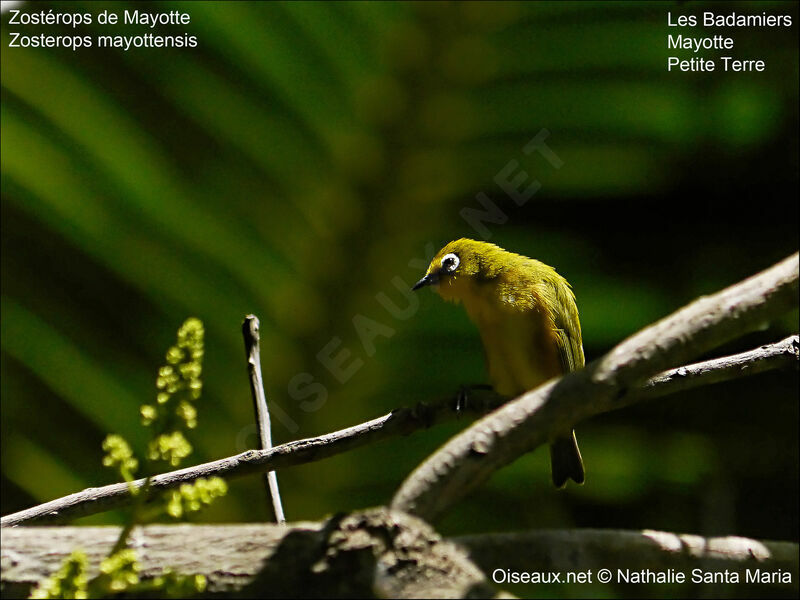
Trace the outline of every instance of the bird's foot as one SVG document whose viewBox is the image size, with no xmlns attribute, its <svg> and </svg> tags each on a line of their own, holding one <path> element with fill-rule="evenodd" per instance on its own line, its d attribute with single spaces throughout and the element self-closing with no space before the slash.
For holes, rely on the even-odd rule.
<svg viewBox="0 0 800 600">
<path fill-rule="evenodd" d="M 493 386 L 486 384 L 462 384 L 458 389 L 455 401 L 455 412 L 459 415 L 466 410 L 470 397 L 471 392 L 478 390 L 491 390 Z"/>
<path fill-rule="evenodd" d="M 424 428 L 428 428 L 434 423 L 434 417 L 432 409 L 428 403 L 422 402 L 418 402 L 411 410 L 412 417 L 416 420 L 423 424 Z"/>
</svg>

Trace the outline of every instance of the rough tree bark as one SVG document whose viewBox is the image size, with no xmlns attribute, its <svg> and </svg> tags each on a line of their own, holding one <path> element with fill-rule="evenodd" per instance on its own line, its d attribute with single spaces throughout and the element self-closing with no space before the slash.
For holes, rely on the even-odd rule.
<svg viewBox="0 0 800 600">
<path fill-rule="evenodd" d="M 339 516 L 317 523 L 222 525 L 153 525 L 134 529 L 131 545 L 139 555 L 144 579 L 159 575 L 166 566 L 185 574 L 204 574 L 207 578 L 209 596 L 240 595 L 247 597 L 464 597 L 503 597 L 503 592 L 487 581 L 496 569 L 524 572 L 575 572 L 622 567 L 632 570 L 677 570 L 688 574 L 693 569 L 739 572 L 744 583 L 746 570 L 783 571 L 793 574 L 793 583 L 759 586 L 759 590 L 797 589 L 798 546 L 793 543 L 761 541 L 738 537 L 709 538 L 652 531 L 641 532 L 604 530 L 537 531 L 469 536 L 444 540 L 428 525 L 415 517 L 381 508 Z M 35 583 L 55 570 L 75 547 L 85 548 L 94 570 L 116 540 L 118 527 L 21 527 L 3 531 L 1 590 L 4 597 L 25 597 Z"/>
<path fill-rule="evenodd" d="M 496 597 L 498 593 L 462 549 L 440 537 L 431 527 L 416 517 L 381 508 L 333 517 L 321 523 L 227 525 L 221 526 L 195 525 L 149 526 L 135 529 L 130 546 L 136 550 L 142 565 L 141 577 L 155 577 L 167 566 L 183 574 L 205 574 L 209 584 L 208 592 L 213 595 L 229 595 L 235 592 L 246 597 L 394 597 L 398 598 L 427 597 L 437 598 Z M 26 597 L 32 585 L 59 567 L 64 558 L 77 547 L 83 547 L 90 559 L 94 575 L 100 562 L 112 547 L 119 532 L 117 527 L 22 527 L 4 530 L 2 553 L 2 597 Z"/>
</svg>

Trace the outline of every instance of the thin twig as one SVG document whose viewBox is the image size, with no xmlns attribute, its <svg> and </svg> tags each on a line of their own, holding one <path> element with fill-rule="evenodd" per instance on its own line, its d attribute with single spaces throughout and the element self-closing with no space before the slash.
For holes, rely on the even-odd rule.
<svg viewBox="0 0 800 600">
<path fill-rule="evenodd" d="M 151 483 L 153 490 L 165 490 L 203 477 L 222 476 L 230 478 L 312 462 L 340 454 L 352 449 L 399 435 L 406 435 L 445 422 L 451 421 L 467 413 L 482 414 L 503 404 L 507 399 L 488 391 L 473 391 L 467 399 L 467 403 L 457 412 L 454 398 L 430 404 L 420 403 L 413 408 L 400 408 L 374 420 L 318 437 L 294 441 L 274 447 L 271 451 L 248 451 L 238 455 L 155 476 Z M 683 391 L 724 380 L 731 380 L 771 370 L 798 367 L 798 336 L 794 335 L 776 343 L 736 355 L 706 361 L 673 369 L 660 374 L 625 395 L 629 404 L 638 400 L 649 400 L 678 391 Z M 97 488 L 91 488 L 5 516 L 0 521 L 0 527 L 37 523 L 60 522 L 113 509 L 128 503 L 131 499 L 125 482 Z M 133 484 L 141 486 L 142 479 Z"/>
<path fill-rule="evenodd" d="M 680 310 L 635 334 L 583 369 L 546 383 L 512 400 L 451 439 L 413 471 L 397 492 L 392 502 L 392 507 L 418 516 L 430 522 L 499 469 L 572 427 L 578 421 L 625 406 L 639 399 L 631 391 L 664 369 L 681 364 L 726 342 L 760 328 L 798 305 L 798 254 L 796 253 L 768 269 L 722 291 L 696 300 Z"/>
<path fill-rule="evenodd" d="M 272 444 L 270 418 L 264 390 L 261 368 L 260 351 L 259 320 L 255 315 L 246 315 L 242 327 L 245 347 L 251 392 L 254 404 L 255 414 L 258 425 L 259 445 L 262 450 L 271 450 Z M 265 481 L 271 500 L 272 509 L 276 522 L 280 524 L 286 523 L 279 490 L 276 472 L 272 470 L 266 473 Z"/>
</svg>

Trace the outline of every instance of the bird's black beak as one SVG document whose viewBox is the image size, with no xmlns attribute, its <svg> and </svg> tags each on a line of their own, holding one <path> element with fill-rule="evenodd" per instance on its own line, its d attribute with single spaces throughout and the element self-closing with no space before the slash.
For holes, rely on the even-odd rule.
<svg viewBox="0 0 800 600">
<path fill-rule="evenodd" d="M 412 287 L 412 291 L 415 291 L 426 286 L 438 283 L 439 277 L 437 273 L 428 273 L 421 279 Z"/>
</svg>

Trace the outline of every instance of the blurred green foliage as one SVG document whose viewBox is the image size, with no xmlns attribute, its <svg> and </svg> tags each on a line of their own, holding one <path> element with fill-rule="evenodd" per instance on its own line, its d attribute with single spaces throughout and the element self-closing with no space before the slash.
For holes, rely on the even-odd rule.
<svg viewBox="0 0 800 600">
<path fill-rule="evenodd" d="M 384 414 L 396 406 L 449 396 L 461 384 L 485 380 L 480 341 L 464 313 L 424 291 L 410 319 L 393 318 L 376 296 L 381 292 L 400 308 L 409 302 L 392 280 L 411 286 L 421 272 L 408 264 L 456 237 L 477 235 L 459 211 L 480 206 L 475 194 L 487 194 L 509 217 L 504 224 L 488 224 L 494 243 L 555 265 L 576 289 L 588 361 L 633 332 L 694 299 L 764 268 L 797 249 L 798 95 L 797 29 L 735 29 L 736 55 L 767 60 L 765 73 L 666 73 L 666 12 L 769 12 L 798 15 L 797 3 L 646 3 L 614 2 L 468 3 L 36 2 L 36 10 L 189 12 L 191 25 L 159 28 L 158 33 L 197 35 L 197 49 L 79 50 L 6 48 L 2 51 L 2 497 L 4 514 L 109 480 L 96 451 L 107 432 L 122 433 L 140 452 L 146 442 L 138 424 L 138 406 L 155 398 L 153 373 L 178 324 L 191 314 L 206 323 L 205 389 L 192 442 L 198 463 L 237 453 L 256 443 L 239 323 L 248 312 L 261 318 L 262 357 L 277 442 L 321 434 Z M 550 488 L 546 452 L 535 452 L 503 470 L 437 526 L 444 533 L 574 526 L 641 528 L 797 540 L 798 521 L 797 373 L 773 373 L 598 417 L 577 428 L 587 466 L 587 485 L 558 493 Z M 465 423 L 456 423 L 278 473 L 288 519 L 301 520 L 386 502 L 407 473 Z M 256 521 L 270 514 L 259 477 L 231 482 L 231 492 L 201 517 L 215 521 Z M 518 208 L 494 180 L 511 159 L 542 187 L 531 200 Z M 363 365 L 347 383 L 338 382 L 316 356 L 334 338 Z M 797 313 L 720 351 L 743 350 L 797 331 Z M 393 330 L 367 353 L 354 328 L 353 317 L 364 315 Z M 293 400 L 288 382 L 306 372 L 327 389 L 325 401 Z M 541 154 L 521 150 L 543 127 L 563 166 L 556 170 Z M 49 33 L 97 35 L 110 32 L 95 21 L 90 27 L 47 27 Z M 11 27 L 3 14 L 3 32 L 41 33 L 42 27 Z M 113 34 L 143 34 L 142 27 L 118 25 Z M 119 517 L 105 513 L 80 522 L 105 524 Z M 629 595 L 631 590 L 597 589 L 596 594 Z M 581 587 L 540 593 L 582 594 Z"/>
</svg>

